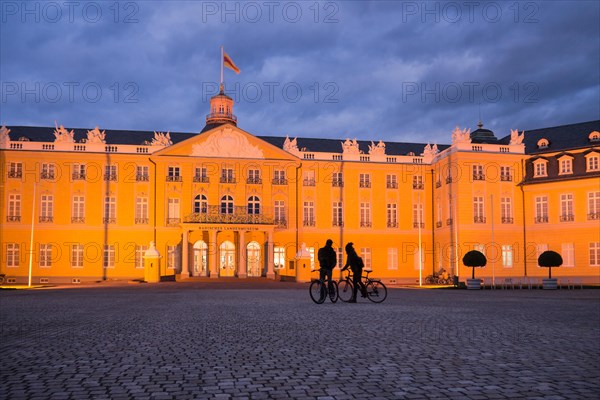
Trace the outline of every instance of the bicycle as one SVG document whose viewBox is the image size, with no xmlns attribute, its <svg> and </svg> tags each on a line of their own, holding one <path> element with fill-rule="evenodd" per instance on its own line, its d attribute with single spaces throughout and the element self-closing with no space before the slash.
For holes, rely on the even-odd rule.
<svg viewBox="0 0 600 400">
<path fill-rule="evenodd" d="M 443 285 L 452 284 L 453 282 L 453 277 L 448 274 L 445 269 L 441 268 L 438 272 L 431 275 L 429 275 L 424 279 L 424 283 L 427 285 Z"/>
<path fill-rule="evenodd" d="M 330 280 L 327 278 L 323 280 L 319 279 L 312 279 L 309 289 L 310 296 L 313 301 L 318 304 L 322 304 L 326 300 L 327 296 L 333 304 L 338 300 L 338 286 L 336 280 Z M 320 268 L 312 271 L 313 272 L 320 272 Z M 330 291 L 329 285 L 331 285 L 331 289 Z"/>
<path fill-rule="evenodd" d="M 371 301 L 377 303 L 383 302 L 387 297 L 387 288 L 379 279 L 371 278 L 370 279 L 369 274 L 373 270 L 363 270 L 367 273 L 361 277 L 362 282 L 366 293 L 362 295 Z M 353 293 L 353 285 L 352 273 L 348 268 L 346 277 L 341 279 L 338 283 L 338 297 L 344 302 L 348 302 L 351 300 Z"/>
</svg>

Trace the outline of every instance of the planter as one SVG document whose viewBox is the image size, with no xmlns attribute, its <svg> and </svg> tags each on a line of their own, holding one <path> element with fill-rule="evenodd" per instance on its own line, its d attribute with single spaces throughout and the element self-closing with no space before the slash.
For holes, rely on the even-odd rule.
<svg viewBox="0 0 600 400">
<path fill-rule="evenodd" d="M 480 290 L 481 288 L 481 280 L 479 279 L 467 279 L 466 281 L 468 290 Z"/>
<path fill-rule="evenodd" d="M 557 283 L 557 279 L 555 278 L 550 279 L 546 278 L 547 279 L 543 279 L 543 289 L 546 290 L 556 290 L 558 287 Z"/>
</svg>

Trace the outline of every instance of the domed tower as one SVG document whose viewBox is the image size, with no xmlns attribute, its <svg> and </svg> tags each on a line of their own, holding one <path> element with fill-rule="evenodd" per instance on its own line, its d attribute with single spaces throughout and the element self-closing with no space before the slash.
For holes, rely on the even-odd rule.
<svg viewBox="0 0 600 400">
<path fill-rule="evenodd" d="M 494 134 L 491 130 L 483 128 L 483 124 L 480 120 L 478 124 L 478 129 L 470 133 L 470 137 L 473 143 L 494 143 L 498 140 Z"/>
<path fill-rule="evenodd" d="M 210 99 L 210 112 L 206 117 L 206 125 L 202 131 L 203 132 L 223 124 L 231 124 L 237 127 L 237 118 L 233 113 L 233 107 L 234 103 L 233 99 L 224 93 L 223 85 L 221 85 L 219 93 Z"/>
</svg>

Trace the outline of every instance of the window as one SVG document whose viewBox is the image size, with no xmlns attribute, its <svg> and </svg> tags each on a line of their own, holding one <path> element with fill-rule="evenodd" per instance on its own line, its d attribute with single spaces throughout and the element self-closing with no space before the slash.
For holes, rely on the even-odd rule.
<svg viewBox="0 0 600 400">
<path fill-rule="evenodd" d="M 103 262 L 103 267 L 106 268 L 114 268 L 115 264 L 115 258 L 116 254 L 114 245 L 104 245 Z"/>
<path fill-rule="evenodd" d="M 503 267 L 508 268 L 512 268 L 513 266 L 513 250 L 512 245 L 502 245 L 502 263 Z"/>
<path fill-rule="evenodd" d="M 573 194 L 561 194 L 560 197 L 561 210 L 560 221 L 563 222 L 570 221 L 574 221 L 573 200 Z"/>
<path fill-rule="evenodd" d="M 221 175 L 220 182 L 223 183 L 235 183 L 235 177 L 233 168 L 225 167 L 221 169 Z"/>
<path fill-rule="evenodd" d="M 474 197 L 473 198 L 473 207 L 474 223 L 485 223 L 486 221 L 484 207 L 484 198 L 481 196 L 476 196 Z"/>
<path fill-rule="evenodd" d="M 387 175 L 386 176 L 386 188 L 390 189 L 394 189 L 398 188 L 397 177 L 398 176 L 393 174 L 389 174 Z"/>
<path fill-rule="evenodd" d="M 209 181 L 206 167 L 196 167 L 195 170 L 193 181 L 196 182 L 204 183 L 208 183 Z"/>
<path fill-rule="evenodd" d="M 561 255 L 563 259 L 563 262 L 562 267 L 574 267 L 575 265 L 574 252 L 574 243 L 562 243 L 561 248 Z"/>
<path fill-rule="evenodd" d="M 370 203 L 365 202 L 361 202 L 363 203 L 360 203 L 360 227 L 371 227 L 372 223 L 371 222 L 371 208 Z"/>
<path fill-rule="evenodd" d="M 536 196 L 535 199 L 535 223 L 548 223 L 548 200 L 547 196 Z"/>
<path fill-rule="evenodd" d="M 359 187 L 362 188 L 370 188 L 371 186 L 370 174 L 366 173 L 360 173 L 359 176 Z"/>
<path fill-rule="evenodd" d="M 485 255 L 486 254 L 485 249 L 485 245 L 483 244 L 475 244 L 473 248 L 475 250 L 480 252 Z"/>
<path fill-rule="evenodd" d="M 361 256 L 363 260 L 364 266 L 365 269 L 368 270 L 372 269 L 371 254 L 371 248 L 361 248 Z"/>
<path fill-rule="evenodd" d="M 200 195 L 200 194 L 195 196 L 193 206 L 193 212 L 195 213 L 199 213 L 206 214 L 208 209 L 208 204 L 207 197 L 204 195 Z"/>
<path fill-rule="evenodd" d="M 335 187 L 343 187 L 343 176 L 342 172 L 334 172 L 332 176 L 332 186 Z"/>
<path fill-rule="evenodd" d="M 220 210 L 221 214 L 223 214 L 232 215 L 233 213 L 234 206 L 233 199 L 230 195 L 226 195 L 221 198 Z"/>
<path fill-rule="evenodd" d="M 315 171 L 314 171 L 309 170 L 304 172 L 304 180 L 303 185 L 306 186 L 316 186 L 315 173 Z"/>
<path fill-rule="evenodd" d="M 105 167 L 104 180 L 107 181 L 117 181 L 117 166 L 115 165 L 108 165 L 106 166 Z"/>
<path fill-rule="evenodd" d="M 79 195 L 75 195 L 72 199 L 72 210 L 71 223 L 85 223 L 85 200 L 84 196 Z"/>
<path fill-rule="evenodd" d="M 39 266 L 41 267 L 45 267 L 47 268 L 52 266 L 52 245 L 50 244 L 40 244 L 39 251 Z"/>
<path fill-rule="evenodd" d="M 315 225 L 315 212 L 314 201 L 306 201 L 304 202 L 303 211 L 303 225 L 305 226 L 314 227 Z"/>
<path fill-rule="evenodd" d="M 588 220 L 600 220 L 600 192 L 588 192 Z"/>
<path fill-rule="evenodd" d="M 23 163 L 19 162 L 10 162 L 9 165 L 8 174 L 8 178 L 22 178 Z"/>
<path fill-rule="evenodd" d="M 343 263 L 343 247 L 342 249 L 341 247 L 336 249 L 337 262 L 337 266 L 340 268 L 342 268 L 344 264 Z"/>
<path fill-rule="evenodd" d="M 148 197 L 136 197 L 135 216 L 135 224 L 148 224 L 149 220 L 148 213 Z"/>
<path fill-rule="evenodd" d="M 395 203 L 389 203 L 386 205 L 386 209 L 387 227 L 390 228 L 395 228 L 398 226 L 397 215 L 397 204 Z"/>
<path fill-rule="evenodd" d="M 600 171 L 600 155 L 593 153 L 591 153 L 585 156 L 586 160 L 586 172 Z"/>
<path fill-rule="evenodd" d="M 589 260 L 590 266 L 600 266 L 600 242 L 593 242 L 589 244 Z"/>
<path fill-rule="evenodd" d="M 167 268 L 172 269 L 178 269 L 179 263 L 179 247 L 176 245 L 168 245 L 167 248 Z"/>
<path fill-rule="evenodd" d="M 515 221 L 513 219 L 512 208 L 512 199 L 509 197 L 502 197 L 501 200 L 501 222 L 504 224 L 511 224 Z"/>
<path fill-rule="evenodd" d="M 285 262 L 286 264 L 285 255 L 285 247 L 275 246 L 274 249 L 274 269 L 281 269 L 285 268 Z"/>
<path fill-rule="evenodd" d="M 178 224 L 180 221 L 180 199 L 178 198 L 168 198 L 167 223 L 168 224 Z"/>
<path fill-rule="evenodd" d="M 260 199 L 256 196 L 252 196 L 248 198 L 247 211 L 247 213 L 251 215 L 256 215 L 260 214 Z"/>
<path fill-rule="evenodd" d="M 512 175 L 511 168 L 507 166 L 501 166 L 500 169 L 500 177 L 501 181 L 512 181 Z"/>
<path fill-rule="evenodd" d="M 485 176 L 482 165 L 477 164 L 472 166 L 473 180 L 473 181 L 480 180 L 485 180 Z"/>
<path fill-rule="evenodd" d="M 546 177 L 547 175 L 547 170 L 546 165 L 547 161 L 545 160 L 537 160 L 533 163 L 534 167 L 534 177 Z"/>
<path fill-rule="evenodd" d="M 20 263 L 20 245 L 16 243 L 7 243 L 6 250 L 6 266 L 9 267 L 19 267 Z"/>
<path fill-rule="evenodd" d="M 174 166 L 169 166 L 168 169 L 168 181 L 180 181 L 181 179 L 180 171 L 180 167 Z"/>
<path fill-rule="evenodd" d="M 107 196 L 106 198 L 105 196 L 104 212 L 103 223 L 116 223 L 116 198 L 114 197 Z"/>
<path fill-rule="evenodd" d="M 415 175 L 414 177 L 413 175 L 413 189 L 420 190 L 424 189 L 424 185 L 423 176 L 419 175 Z"/>
<path fill-rule="evenodd" d="M 137 166 L 136 169 L 136 181 L 149 181 L 149 167 L 147 166 Z"/>
<path fill-rule="evenodd" d="M 398 249 L 396 248 L 388 248 L 388 269 L 391 270 L 397 270 L 398 268 Z"/>
<path fill-rule="evenodd" d="M 145 253 L 148 249 L 148 246 L 139 245 L 135 245 L 135 268 L 142 269 L 144 268 L 144 258 L 143 258 Z"/>
<path fill-rule="evenodd" d="M 7 222 L 20 222 L 21 216 L 21 194 L 9 194 L 8 205 Z"/>
<path fill-rule="evenodd" d="M 343 213 L 342 202 L 333 202 L 332 206 L 333 214 L 332 222 L 332 226 L 337 227 L 342 227 L 343 225 Z"/>
<path fill-rule="evenodd" d="M 416 228 L 423 228 L 425 227 L 423 215 L 423 205 L 420 203 L 416 203 L 414 204 L 413 205 L 413 227 Z"/>
<path fill-rule="evenodd" d="M 42 195 L 41 198 L 39 222 L 42 223 L 53 222 L 53 195 Z"/>
<path fill-rule="evenodd" d="M 287 181 L 286 177 L 285 170 L 275 170 L 274 173 L 273 184 L 276 185 L 287 185 Z"/>
<path fill-rule="evenodd" d="M 559 175 L 567 174 L 571 174 L 573 173 L 572 166 L 572 158 L 568 156 L 564 156 L 559 159 Z"/>
<path fill-rule="evenodd" d="M 310 255 L 310 267 L 311 271 L 315 269 L 315 248 L 313 247 L 308 247 L 307 249 Z"/>
<path fill-rule="evenodd" d="M 84 264 L 84 248 L 83 244 L 76 243 L 71 245 L 70 258 L 70 264 L 72 268 L 83 268 Z"/>
<path fill-rule="evenodd" d="M 48 179 L 50 180 L 55 178 L 55 164 L 51 163 L 43 163 L 41 169 L 40 178 L 43 179 Z"/>
<path fill-rule="evenodd" d="M 86 168 L 85 164 L 75 163 L 72 168 L 72 180 L 85 180 L 86 176 Z"/>
<path fill-rule="evenodd" d="M 280 226 L 285 226 L 286 224 L 286 216 L 285 201 L 281 200 L 276 200 L 274 203 L 274 214 L 275 224 L 279 225 Z"/>
<path fill-rule="evenodd" d="M 248 176 L 247 183 L 250 184 L 261 184 L 262 182 L 261 178 L 260 177 L 260 170 L 258 169 L 251 169 L 249 170 L 248 171 Z"/>
</svg>

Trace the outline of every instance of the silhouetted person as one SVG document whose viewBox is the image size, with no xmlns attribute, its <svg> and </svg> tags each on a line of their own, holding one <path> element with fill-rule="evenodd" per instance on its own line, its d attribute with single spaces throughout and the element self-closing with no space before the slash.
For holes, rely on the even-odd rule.
<svg viewBox="0 0 600 400">
<path fill-rule="evenodd" d="M 345 249 L 347 256 L 347 260 L 345 265 L 342 270 L 343 271 L 350 267 L 353 275 L 353 293 L 352 297 L 349 302 L 355 303 L 359 287 L 364 298 L 365 289 L 363 284 L 361 280 L 362 276 L 362 272 L 364 265 L 362 258 L 358 256 L 358 255 L 353 247 L 353 243 L 349 242 L 345 247 Z"/>
<path fill-rule="evenodd" d="M 319 249 L 318 254 L 318 259 L 320 266 L 320 278 L 323 282 L 327 276 L 328 280 L 328 288 L 331 293 L 333 291 L 332 278 L 332 271 L 335 267 L 337 262 L 337 258 L 336 253 L 332 246 L 333 242 L 331 239 L 328 239 L 325 246 Z"/>
</svg>

